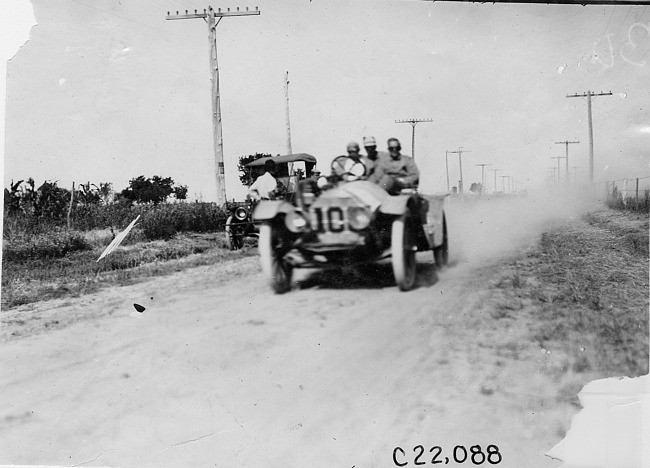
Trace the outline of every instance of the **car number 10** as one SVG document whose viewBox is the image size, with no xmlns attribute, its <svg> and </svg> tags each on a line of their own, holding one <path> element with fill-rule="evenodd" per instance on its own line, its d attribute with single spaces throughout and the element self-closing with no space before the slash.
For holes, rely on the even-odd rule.
<svg viewBox="0 0 650 468">
<path fill-rule="evenodd" d="M 324 213 L 323 208 L 319 207 L 313 208 L 312 225 L 317 232 L 325 232 L 328 230 L 334 233 L 342 232 L 345 230 L 351 230 L 345 212 L 342 208 L 336 206 L 326 208 Z"/>
</svg>

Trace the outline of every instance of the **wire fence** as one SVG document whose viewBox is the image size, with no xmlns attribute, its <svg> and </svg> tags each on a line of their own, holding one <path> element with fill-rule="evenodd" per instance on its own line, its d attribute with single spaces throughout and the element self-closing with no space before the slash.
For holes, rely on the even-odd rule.
<svg viewBox="0 0 650 468">
<path fill-rule="evenodd" d="M 650 205 L 650 176 L 639 178 L 628 178 L 602 182 L 598 184 L 605 190 L 606 194 L 607 205 L 611 208 L 649 213 Z"/>
</svg>

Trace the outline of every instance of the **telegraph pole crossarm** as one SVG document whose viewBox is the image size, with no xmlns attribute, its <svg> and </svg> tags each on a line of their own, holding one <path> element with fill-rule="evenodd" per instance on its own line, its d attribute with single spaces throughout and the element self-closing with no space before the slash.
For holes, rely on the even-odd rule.
<svg viewBox="0 0 650 468">
<path fill-rule="evenodd" d="M 395 120 L 395 123 L 410 123 L 412 127 L 412 158 L 415 159 L 415 152 L 414 148 L 415 140 L 415 127 L 417 123 L 424 122 L 433 122 L 433 119 L 403 119 L 401 120 Z"/>
<path fill-rule="evenodd" d="M 242 12 L 238 6 L 234 12 L 229 7 L 223 13 L 221 8 L 218 8 L 216 12 L 210 7 L 208 10 L 204 9 L 202 13 L 201 13 L 195 9 L 193 14 L 186 10 L 185 9 L 185 14 L 181 14 L 178 10 L 174 16 L 168 10 L 166 19 L 169 20 L 194 19 L 201 18 L 205 19 L 210 16 L 215 17 L 238 16 L 257 15 L 261 14 L 257 6 L 254 10 L 249 10 L 248 6 Z"/>
<path fill-rule="evenodd" d="M 560 159 L 564 159 L 564 157 L 563 156 L 559 156 L 557 157 L 552 157 L 549 159 L 557 159 L 557 179 L 559 185 L 561 177 L 560 164 Z"/>
<path fill-rule="evenodd" d="M 211 7 L 200 12 L 195 9 L 193 14 L 186 9 L 184 14 L 177 12 L 173 16 L 168 10 L 166 20 L 199 19 L 204 19 L 208 27 L 210 54 L 211 85 L 212 91 L 212 110 L 214 131 L 213 135 L 215 155 L 215 168 L 217 195 L 217 204 L 223 207 L 226 203 L 225 179 L 222 128 L 220 102 L 219 79 L 219 73 L 217 57 L 216 32 L 216 28 L 222 17 L 260 15 L 259 9 L 251 10 L 247 6 L 243 11 L 238 7 L 232 11 L 230 7 L 223 11 L 220 7 L 216 11 Z M 214 22 L 217 17 L 218 21 Z"/>
<path fill-rule="evenodd" d="M 608 96 L 613 95 L 611 91 L 607 93 L 594 93 L 590 91 L 585 92 L 587 93 L 580 94 L 566 95 L 567 98 L 583 97 L 587 97 L 588 116 L 589 136 L 589 143 L 590 165 L 590 182 L 593 183 L 593 169 L 594 164 L 593 143 L 593 130 L 592 111 L 592 107 L 591 103 L 594 96 Z"/>
<path fill-rule="evenodd" d="M 571 144 L 577 144 L 581 142 L 577 141 L 571 141 L 565 140 L 567 141 L 555 142 L 555 144 L 564 144 L 566 148 L 566 156 L 565 154 L 566 162 L 565 160 L 566 165 L 565 169 L 566 177 L 566 184 L 569 185 L 569 158 L 568 145 Z"/>
</svg>

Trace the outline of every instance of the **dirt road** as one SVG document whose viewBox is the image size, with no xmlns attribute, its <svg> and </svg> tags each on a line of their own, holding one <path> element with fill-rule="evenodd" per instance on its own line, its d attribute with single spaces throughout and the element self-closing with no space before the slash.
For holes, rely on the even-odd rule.
<svg viewBox="0 0 650 468">
<path fill-rule="evenodd" d="M 492 293 L 487 285 L 504 258 L 516 255 L 537 239 L 543 225 L 553 219 L 574 216 L 578 211 L 558 213 L 558 205 L 547 205 L 531 196 L 526 200 L 480 204 L 452 204 L 448 207 L 451 241 L 451 266 L 435 277 L 431 253 L 419 254 L 419 288 L 402 294 L 392 283 L 388 266 L 373 279 L 356 278 L 353 271 L 342 278 L 324 277 L 304 281 L 302 288 L 281 296 L 273 295 L 258 272 L 257 258 L 198 268 L 127 287 L 105 290 L 94 295 L 20 307 L 6 312 L 2 353 L 0 436 L 0 464 L 43 464 L 79 466 L 370 467 L 413 466 L 421 444 L 425 454 L 418 460 L 430 466 L 439 446 L 442 451 L 436 459 L 449 466 L 472 466 L 472 451 L 478 462 L 490 451 L 492 461 L 507 467 L 551 467 L 559 465 L 543 455 L 561 439 L 570 422 L 569 408 L 555 400 L 555 384 L 544 374 L 545 356 L 528 338 L 523 323 L 496 324 L 485 311 Z M 454 462 L 455 446 L 464 446 L 468 457 L 462 465 Z M 134 302 L 147 307 L 143 313 L 135 312 Z M 455 449 L 456 459 L 463 460 L 463 448 Z M 502 352 L 516 342 L 517 353 Z"/>
</svg>

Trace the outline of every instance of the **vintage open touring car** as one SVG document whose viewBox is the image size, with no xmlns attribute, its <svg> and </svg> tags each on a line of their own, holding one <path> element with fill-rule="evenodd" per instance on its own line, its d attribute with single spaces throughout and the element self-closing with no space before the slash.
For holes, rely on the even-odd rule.
<svg viewBox="0 0 650 468">
<path fill-rule="evenodd" d="M 281 199 L 290 202 L 294 199 L 297 185 L 299 181 L 307 177 L 311 177 L 316 165 L 316 157 L 305 153 L 294 154 L 260 158 L 246 165 L 249 185 L 264 173 L 264 164 L 266 160 L 271 159 L 276 163 L 276 172 L 275 176 L 280 186 L 284 188 L 279 195 Z M 230 212 L 225 225 L 227 247 L 231 250 L 237 250 L 243 247 L 245 237 L 257 237 L 259 233 L 252 220 L 251 214 L 258 202 L 249 198 L 240 202 L 228 202 L 227 208 Z"/>
<path fill-rule="evenodd" d="M 400 290 L 411 290 L 416 284 L 416 251 L 432 251 L 436 266 L 446 265 L 448 258 L 448 234 L 443 206 L 446 195 L 423 196 L 413 188 L 402 189 L 399 193 L 391 194 L 378 185 L 365 179 L 366 169 L 363 162 L 353 160 L 347 156 L 339 156 L 332 161 L 332 173 L 328 178 L 306 179 L 299 182 L 293 201 L 280 200 L 259 202 L 253 213 L 253 221 L 259 225 L 259 250 L 263 272 L 275 292 L 282 293 L 291 290 L 293 268 L 338 268 L 343 266 L 376 262 L 390 257 L 395 280 Z"/>
</svg>

